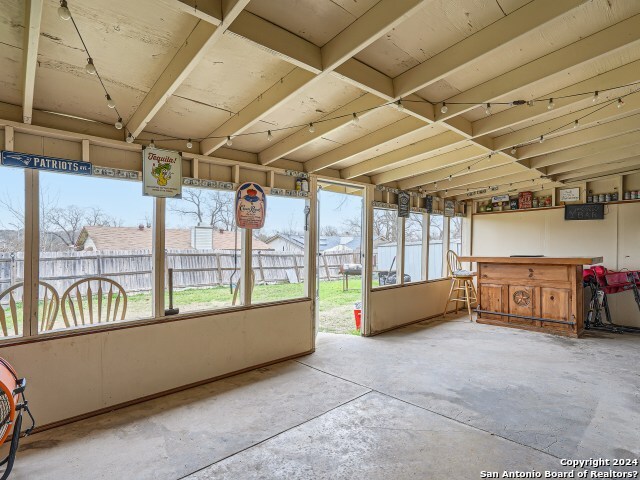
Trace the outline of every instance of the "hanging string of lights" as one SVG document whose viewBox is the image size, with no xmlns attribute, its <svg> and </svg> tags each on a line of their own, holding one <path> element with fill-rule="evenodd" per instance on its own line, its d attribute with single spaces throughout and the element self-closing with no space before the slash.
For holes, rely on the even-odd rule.
<svg viewBox="0 0 640 480">
<path fill-rule="evenodd" d="M 351 118 L 352 125 L 358 125 L 360 121 L 359 116 L 374 110 L 394 105 L 399 111 L 404 111 L 404 103 L 426 103 L 435 107 L 438 103 L 432 103 L 427 100 L 405 99 L 400 98 L 377 106 L 347 114 L 323 118 L 313 122 L 269 129 L 265 131 L 250 132 L 221 136 L 209 136 L 198 138 L 189 138 L 162 136 L 157 142 L 180 141 L 185 141 L 188 149 L 193 148 L 193 141 L 201 141 L 209 139 L 225 140 L 227 146 L 233 146 L 233 138 L 266 134 L 268 142 L 273 140 L 273 133 L 307 127 L 310 133 L 314 133 L 316 125 L 340 119 Z M 555 107 L 555 101 L 568 98 L 592 96 L 592 100 L 594 104 L 598 102 L 602 93 L 640 85 L 640 81 L 630 83 L 591 91 L 553 97 L 542 97 L 527 101 L 521 99 L 502 102 L 441 102 L 440 112 L 445 115 L 448 111 L 448 105 L 460 105 L 477 107 L 484 106 L 485 114 L 489 116 L 492 112 L 492 105 L 517 106 L 533 106 L 538 102 L 546 102 L 548 111 Z M 123 123 L 123 119 L 96 66 L 83 37 L 68 6 L 67 0 L 60 0 L 58 15 L 63 21 L 71 21 L 87 55 L 86 73 L 97 77 L 105 95 L 107 107 L 114 110 L 117 119 L 114 125 L 116 129 L 120 130 L 124 128 L 127 133 L 126 139 L 127 143 L 133 143 L 135 138 Z M 537 142 L 543 143 L 546 137 L 569 126 L 579 127 L 580 121 L 615 103 L 619 109 L 625 105 L 624 98 L 639 92 L 640 87 L 630 92 L 606 103 L 601 107 L 575 119 L 571 122 L 549 131 L 538 138 L 515 145 L 511 149 L 511 155 L 517 154 L 517 149 Z M 454 173 L 440 180 L 433 182 L 434 192 L 440 191 L 437 188 L 438 182 L 449 180 L 466 171 L 470 171 L 474 166 L 487 159 L 490 161 L 496 152 L 491 152 L 473 163 Z M 157 140 L 151 139 L 149 146 L 154 149 Z M 501 184 L 487 187 L 492 188 L 508 185 Z M 592 107 L 588 107 L 577 111 L 587 110 Z"/>
</svg>

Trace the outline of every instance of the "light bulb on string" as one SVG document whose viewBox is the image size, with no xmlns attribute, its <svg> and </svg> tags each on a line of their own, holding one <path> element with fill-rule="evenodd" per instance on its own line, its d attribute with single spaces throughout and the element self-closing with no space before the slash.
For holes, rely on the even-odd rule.
<svg viewBox="0 0 640 480">
<path fill-rule="evenodd" d="M 576 129 L 579 127 L 579 121 L 577 118 L 574 122 L 573 128 Z"/>
<path fill-rule="evenodd" d="M 452 181 L 452 175 L 449 175 L 448 178 L 449 181 Z"/>
<path fill-rule="evenodd" d="M 554 104 L 553 98 L 550 98 L 547 107 L 548 110 L 552 110 L 555 106 L 555 102 Z"/>
<path fill-rule="evenodd" d="M 126 142 L 128 143 L 132 143 L 134 142 L 134 138 L 131 133 L 128 133 L 128 134 L 126 138 Z"/>
<path fill-rule="evenodd" d="M 87 60 L 87 63 L 85 67 L 85 71 L 89 74 L 94 75 L 97 73 L 95 66 L 91 57 L 90 56 Z"/>
<path fill-rule="evenodd" d="M 618 98 L 617 104 L 617 108 L 622 108 L 625 104 L 622 98 L 620 98 L 622 97 Z"/>
<path fill-rule="evenodd" d="M 446 102 L 443 102 L 440 110 L 442 114 L 446 114 L 448 112 L 448 108 L 446 104 Z"/>
<path fill-rule="evenodd" d="M 592 101 L 594 103 L 598 102 L 599 98 L 599 92 L 597 91 L 595 91 L 593 96 Z"/>
<path fill-rule="evenodd" d="M 268 141 L 272 141 L 273 140 L 273 136 L 270 129 L 269 131 L 268 129 L 267 139 Z"/>
<path fill-rule="evenodd" d="M 191 139 L 189 138 L 186 144 L 186 147 L 189 149 L 193 148 L 193 144 Z"/>
<path fill-rule="evenodd" d="M 511 152 L 512 155 L 514 155 L 518 152 L 517 151 L 516 147 L 512 147 Z"/>
<path fill-rule="evenodd" d="M 61 19 L 66 21 L 70 19 L 71 18 L 71 14 L 68 8 L 66 0 L 61 0 L 60 2 L 60 6 L 57 11 L 59 16 Z"/>
<path fill-rule="evenodd" d="M 358 124 L 360 119 L 359 119 L 358 115 L 354 112 L 352 115 L 352 125 L 354 125 L 354 126 Z"/>
<path fill-rule="evenodd" d="M 121 117 L 119 117 L 117 121 L 115 123 L 115 128 L 119 130 L 121 130 L 123 127 L 123 122 Z"/>
<path fill-rule="evenodd" d="M 543 143 L 545 139 L 543 135 L 541 135 L 539 141 L 539 143 Z"/>
<path fill-rule="evenodd" d="M 227 136 L 226 145 L 230 147 L 230 145 L 231 147 L 233 143 L 231 137 L 232 136 Z"/>
<path fill-rule="evenodd" d="M 154 140 L 155 139 L 152 139 L 148 146 L 150 148 L 156 148 L 156 146 Z"/>
<path fill-rule="evenodd" d="M 438 185 L 437 182 L 434 182 L 434 188 L 437 188 Z"/>
<path fill-rule="evenodd" d="M 487 116 L 491 115 L 492 111 L 491 108 L 491 104 L 489 103 L 487 103 L 485 107 L 485 113 Z"/>
<path fill-rule="evenodd" d="M 397 99 L 396 106 L 398 111 L 403 111 L 404 109 L 404 105 L 403 107 L 402 101 L 400 98 L 398 101 Z"/>
<path fill-rule="evenodd" d="M 112 109 L 114 109 L 116 106 L 115 102 L 112 99 L 108 93 L 106 96 L 107 102 L 107 106 Z"/>
<path fill-rule="evenodd" d="M 315 127 L 313 123 L 309 123 L 309 129 L 308 129 L 310 133 L 314 133 L 315 131 Z"/>
</svg>

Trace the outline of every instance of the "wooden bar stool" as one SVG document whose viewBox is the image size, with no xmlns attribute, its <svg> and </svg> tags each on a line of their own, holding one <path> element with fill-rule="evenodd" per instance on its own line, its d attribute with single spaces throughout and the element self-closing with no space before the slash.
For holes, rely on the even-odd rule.
<svg viewBox="0 0 640 480">
<path fill-rule="evenodd" d="M 473 280 L 476 273 L 471 271 L 463 270 L 457 254 L 450 249 L 447 254 L 448 275 L 452 277 L 451 286 L 447 300 L 444 307 L 443 317 L 446 317 L 447 309 L 451 302 L 456 302 L 456 311 L 458 310 L 457 303 L 461 302 L 466 305 L 471 321 L 473 320 L 472 316 L 471 303 L 478 303 L 477 295 Z"/>
</svg>

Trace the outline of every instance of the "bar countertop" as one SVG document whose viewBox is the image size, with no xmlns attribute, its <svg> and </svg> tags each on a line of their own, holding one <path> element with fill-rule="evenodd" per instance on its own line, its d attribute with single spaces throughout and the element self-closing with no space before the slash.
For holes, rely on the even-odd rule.
<svg viewBox="0 0 640 480">
<path fill-rule="evenodd" d="M 476 256 L 460 256 L 459 259 L 462 262 L 480 262 L 485 263 L 539 265 L 590 265 L 602 263 L 604 257 L 550 257 L 538 256 L 498 257 Z"/>
</svg>

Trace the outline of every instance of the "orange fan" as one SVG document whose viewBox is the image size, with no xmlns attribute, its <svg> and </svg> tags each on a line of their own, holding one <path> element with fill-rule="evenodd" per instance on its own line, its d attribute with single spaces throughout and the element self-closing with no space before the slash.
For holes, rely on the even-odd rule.
<svg viewBox="0 0 640 480">
<path fill-rule="evenodd" d="M 32 423 L 31 427 L 25 430 L 24 435 L 30 434 L 35 425 L 35 421 L 29 409 L 28 404 L 24 396 L 24 392 L 26 388 L 26 378 L 19 379 L 15 369 L 5 360 L 0 357 L 0 446 L 4 443 L 8 436 L 13 425 L 11 444 L 9 454 L 0 462 L 0 466 L 6 464 L 5 470 L 0 479 L 5 480 L 11 472 L 17 451 L 20 437 L 22 422 L 22 414 L 26 411 L 30 418 Z"/>
</svg>

